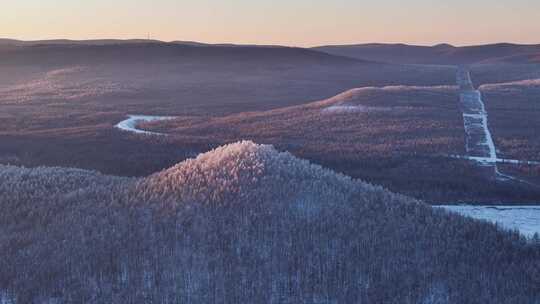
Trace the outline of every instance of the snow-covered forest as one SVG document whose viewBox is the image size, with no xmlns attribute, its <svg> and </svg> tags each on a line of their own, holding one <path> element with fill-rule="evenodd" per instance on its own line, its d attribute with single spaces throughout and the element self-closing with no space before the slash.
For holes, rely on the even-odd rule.
<svg viewBox="0 0 540 304">
<path fill-rule="evenodd" d="M 77 169 L 0 166 L 0 303 L 448 303 L 540 303 L 540 241 L 529 241 L 516 232 L 506 232 L 494 225 L 465 218 L 325 169 L 276 150 L 271 146 L 242 142 L 221 147 L 146 178 L 120 178 Z"/>
</svg>

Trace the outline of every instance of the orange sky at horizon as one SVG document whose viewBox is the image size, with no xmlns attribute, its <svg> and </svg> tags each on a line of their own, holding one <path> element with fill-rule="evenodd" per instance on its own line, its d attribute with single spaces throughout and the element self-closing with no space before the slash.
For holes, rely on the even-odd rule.
<svg viewBox="0 0 540 304">
<path fill-rule="evenodd" d="M 464 0 L 447 1 L 437 0 L 409 0 L 405 6 L 402 1 L 392 0 L 366 1 L 340 0 L 331 1 L 308 0 L 287 1 L 283 0 L 265 1 L 230 0 L 226 3 L 209 0 L 192 1 L 188 0 L 118 0 L 114 1 L 98 0 L 89 1 L 77 0 L 19 0 L 2 4 L 0 12 L 0 37 L 27 40 L 52 39 L 95 39 L 114 38 L 125 39 L 150 37 L 164 41 L 183 40 L 217 43 L 273 44 L 297 46 L 307 46 L 377 42 L 431 45 L 445 42 L 457 45 L 481 44 L 499 42 L 540 43 L 540 1 L 527 0 L 501 1 L 477 0 L 472 4 Z"/>
</svg>

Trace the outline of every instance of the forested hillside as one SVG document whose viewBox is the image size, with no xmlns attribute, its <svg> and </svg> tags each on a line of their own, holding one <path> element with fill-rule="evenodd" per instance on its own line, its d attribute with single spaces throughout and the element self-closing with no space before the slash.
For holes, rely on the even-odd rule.
<svg viewBox="0 0 540 304">
<path fill-rule="evenodd" d="M 276 150 L 271 146 L 242 142 L 222 147 L 145 178 L 135 179 L 113 177 L 76 169 L 0 167 L 0 303 L 491 303 L 540 303 L 540 246 L 513 232 L 506 232 L 492 225 L 434 209 L 422 203 L 330 171 Z"/>
</svg>

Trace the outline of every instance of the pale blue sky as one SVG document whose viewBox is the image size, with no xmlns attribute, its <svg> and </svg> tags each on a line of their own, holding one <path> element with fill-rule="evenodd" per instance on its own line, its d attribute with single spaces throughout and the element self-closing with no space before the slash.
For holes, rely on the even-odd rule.
<svg viewBox="0 0 540 304">
<path fill-rule="evenodd" d="M 153 38 L 164 40 L 193 40 L 207 42 L 222 42 L 293 45 L 306 46 L 329 44 L 379 42 L 400 42 L 422 44 L 432 44 L 447 42 L 459 45 L 501 42 L 540 43 L 540 0 L 452 0 L 410 0 L 406 1 L 388 0 L 365 1 L 357 0 L 229 0 L 225 1 L 197 0 L 2 0 L 0 7 L 0 37 L 27 39 L 70 38 L 75 39 L 112 38 L 144 38 L 149 32 Z"/>
</svg>

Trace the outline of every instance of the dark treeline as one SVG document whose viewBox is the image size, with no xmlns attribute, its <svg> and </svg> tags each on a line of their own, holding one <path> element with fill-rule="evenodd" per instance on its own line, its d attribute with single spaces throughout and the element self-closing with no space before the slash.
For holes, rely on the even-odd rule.
<svg viewBox="0 0 540 304">
<path fill-rule="evenodd" d="M 245 142 L 224 147 L 143 179 L 116 178 L 76 169 L 0 167 L 0 303 L 506 303 L 540 303 L 540 247 L 514 232 L 506 232 L 492 225 L 434 209 L 413 200 L 332 172 L 267 147 Z"/>
</svg>

